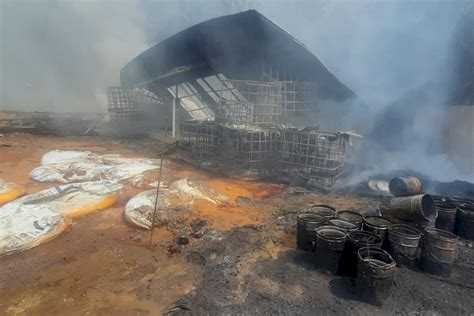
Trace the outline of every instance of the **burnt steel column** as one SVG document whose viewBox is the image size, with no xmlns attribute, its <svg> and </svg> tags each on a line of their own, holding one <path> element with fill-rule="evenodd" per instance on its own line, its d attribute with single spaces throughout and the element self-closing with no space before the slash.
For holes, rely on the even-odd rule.
<svg viewBox="0 0 474 316">
<path fill-rule="evenodd" d="M 176 138 L 176 109 L 179 104 L 178 87 L 178 85 L 176 85 L 175 96 L 174 103 L 173 101 L 172 116 L 172 137 L 175 138 Z"/>
</svg>

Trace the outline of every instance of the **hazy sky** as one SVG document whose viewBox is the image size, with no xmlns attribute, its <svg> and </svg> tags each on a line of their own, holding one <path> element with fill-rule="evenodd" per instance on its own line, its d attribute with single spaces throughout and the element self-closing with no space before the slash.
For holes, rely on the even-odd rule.
<svg viewBox="0 0 474 316">
<path fill-rule="evenodd" d="M 467 1 L 343 1 L 211 0 L 174 0 L 152 1 L 114 0 L 70 0 L 66 1 L 44 0 L 0 0 L 0 30 L 1 34 L 0 67 L 0 107 L 4 109 L 55 110 L 60 111 L 95 111 L 105 109 L 104 87 L 118 84 L 120 67 L 149 46 L 187 27 L 210 18 L 249 9 L 256 9 L 286 29 L 304 43 L 338 77 L 364 99 L 375 105 L 392 101 L 409 89 L 440 74 L 440 66 L 447 56 L 449 42 L 454 26 L 465 8 Z"/>
<path fill-rule="evenodd" d="M 367 140 L 362 159 L 386 168 L 412 168 L 429 172 L 441 178 L 462 176 L 443 153 L 436 153 L 437 145 L 433 145 L 433 138 L 442 131 L 438 127 L 444 115 L 443 108 L 434 108 L 431 103 L 437 103 L 445 97 L 450 89 L 449 84 L 432 85 L 422 107 L 411 97 L 411 103 L 403 102 L 391 113 L 386 106 L 417 87 L 428 82 L 438 82 L 452 71 L 453 31 L 473 0 L 383 0 L 365 1 L 240 0 L 32 0 L 0 0 L 0 110 L 16 110 L 94 112 L 106 110 L 105 87 L 118 85 L 120 69 L 130 60 L 148 47 L 188 27 L 211 18 L 255 8 L 291 33 L 302 42 L 340 79 L 365 101 L 367 109 L 354 111 L 348 115 L 352 122 L 369 129 L 373 123 L 379 121 L 382 130 L 387 128 L 386 122 L 375 117 L 382 111 L 390 124 L 399 124 L 390 115 L 397 115 L 406 126 L 395 125 L 395 140 L 404 144 L 398 152 L 389 152 L 387 146 L 381 149 Z M 474 146 L 471 138 L 465 146 Z M 379 132 L 376 126 L 372 133 Z"/>
</svg>

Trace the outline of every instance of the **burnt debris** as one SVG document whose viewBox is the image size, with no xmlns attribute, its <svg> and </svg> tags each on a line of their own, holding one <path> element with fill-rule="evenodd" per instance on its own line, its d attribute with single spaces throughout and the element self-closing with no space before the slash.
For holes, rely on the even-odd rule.
<svg viewBox="0 0 474 316">
<path fill-rule="evenodd" d="M 200 166 L 247 179 L 270 178 L 287 181 L 302 181 L 308 185 L 322 189 L 333 187 L 343 170 L 346 144 L 351 136 L 346 133 L 323 132 L 316 124 L 324 123 L 338 131 L 338 124 L 332 121 L 326 112 L 343 113 L 349 100 L 355 98 L 354 93 L 329 72 L 319 60 L 301 43 L 280 27 L 256 11 L 247 11 L 205 21 L 174 35 L 150 48 L 129 62 L 121 71 L 121 87 L 113 87 L 108 90 L 110 115 L 113 120 L 121 122 L 132 122 L 170 132 L 172 138 L 180 139 L 181 149 L 179 158 Z"/>
</svg>

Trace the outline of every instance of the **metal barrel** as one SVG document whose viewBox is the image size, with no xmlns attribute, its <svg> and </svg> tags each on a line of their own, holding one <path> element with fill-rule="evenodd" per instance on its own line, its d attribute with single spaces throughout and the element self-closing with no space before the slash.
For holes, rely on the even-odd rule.
<svg viewBox="0 0 474 316">
<path fill-rule="evenodd" d="M 457 257 L 458 253 L 458 243 L 459 237 L 447 231 L 434 228 L 425 229 L 425 234 L 423 239 L 423 243 L 421 259 L 421 267 L 425 270 L 436 275 L 447 276 L 451 274 L 453 264 Z"/>
<path fill-rule="evenodd" d="M 340 211 L 336 213 L 336 218 L 355 224 L 358 228 L 359 229 L 360 229 L 363 221 L 363 217 L 362 215 L 358 213 L 353 211 L 346 210 L 344 211 Z"/>
<path fill-rule="evenodd" d="M 450 232 L 454 232 L 455 227 L 456 219 L 457 208 L 455 204 L 447 202 L 434 202 L 437 210 L 438 216 L 436 220 L 436 228 L 442 229 Z"/>
<path fill-rule="evenodd" d="M 329 222 L 330 225 L 335 226 L 347 232 L 358 230 L 358 227 L 354 224 L 340 219 L 334 218 L 336 219 L 330 219 Z"/>
<path fill-rule="evenodd" d="M 435 205 L 433 200 L 429 194 L 421 194 L 423 195 L 418 195 L 406 197 L 398 197 L 392 199 L 389 207 L 391 216 L 399 219 L 413 221 L 425 227 L 430 226 L 430 223 L 434 223 L 437 217 L 437 213 Z"/>
<path fill-rule="evenodd" d="M 331 274 L 337 273 L 340 259 L 346 240 L 347 234 L 336 227 L 330 226 L 323 226 L 316 228 L 315 262 L 317 267 L 324 272 Z"/>
<path fill-rule="evenodd" d="M 366 231 L 372 232 L 374 234 L 378 236 L 384 241 L 385 239 L 387 229 L 392 223 L 390 220 L 384 217 L 380 216 L 366 216 L 365 218 L 364 216 L 363 229 Z"/>
<path fill-rule="evenodd" d="M 297 215 L 297 225 L 296 229 L 297 245 L 297 249 L 308 251 L 313 251 L 314 233 L 314 229 L 319 226 L 323 225 L 327 222 L 326 218 L 314 213 L 305 212 Z"/>
<path fill-rule="evenodd" d="M 393 179 L 389 182 L 389 191 L 396 197 L 416 195 L 421 193 L 422 188 L 422 184 L 420 180 L 416 177 L 412 176 L 408 176 L 406 177 L 397 177 Z"/>
<path fill-rule="evenodd" d="M 376 305 L 382 305 L 390 297 L 396 269 L 396 262 L 387 252 L 381 249 L 367 247 L 363 247 L 358 250 L 358 263 L 356 285 L 357 294 L 366 302 Z"/>
<path fill-rule="evenodd" d="M 377 236 L 369 232 L 363 231 L 353 231 L 348 233 L 348 238 L 345 244 L 341 261 L 340 270 L 345 275 L 352 277 L 357 277 L 357 254 L 358 250 L 362 247 L 381 248 L 382 244 L 382 240 Z"/>
<path fill-rule="evenodd" d="M 463 204 L 458 206 L 457 211 L 457 215 L 456 232 L 461 236 L 467 239 L 474 240 L 474 204 Z"/>
<path fill-rule="evenodd" d="M 387 230 L 386 248 L 393 257 L 399 266 L 403 266 L 411 268 L 414 268 L 417 256 L 417 252 L 419 245 L 421 237 L 421 232 L 417 229 L 411 226 L 403 224 L 394 224 L 389 226 Z"/>
<path fill-rule="evenodd" d="M 314 204 L 316 205 L 311 205 L 308 210 L 308 212 L 314 213 L 322 216 L 328 219 L 334 218 L 336 211 L 333 207 L 327 205 L 319 204 Z"/>
</svg>

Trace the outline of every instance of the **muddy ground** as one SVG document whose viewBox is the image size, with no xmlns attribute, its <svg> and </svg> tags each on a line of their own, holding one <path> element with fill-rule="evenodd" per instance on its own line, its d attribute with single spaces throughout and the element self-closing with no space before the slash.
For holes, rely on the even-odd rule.
<svg viewBox="0 0 474 316">
<path fill-rule="evenodd" d="M 129 225 L 122 216 L 124 205 L 129 198 L 142 190 L 126 185 L 118 203 L 111 208 L 93 213 L 74 220 L 68 230 L 55 239 L 22 253 L 0 258 L 0 315 L 103 314 L 117 315 L 196 314 L 339 314 L 364 315 L 378 314 L 443 315 L 466 315 L 474 313 L 474 277 L 474 253 L 471 242 L 462 242 L 459 257 L 453 275 L 446 279 L 418 271 L 398 269 L 392 296 L 381 308 L 363 302 L 358 299 L 351 279 L 324 275 L 315 269 L 311 255 L 295 250 L 295 218 L 297 209 L 309 203 L 328 204 L 339 210 L 353 208 L 368 213 L 377 206 L 378 201 L 372 198 L 347 194 L 341 195 L 307 192 L 269 183 L 255 183 L 243 182 L 208 173 L 177 161 L 168 161 L 166 177 L 172 179 L 187 178 L 204 182 L 215 190 L 229 196 L 229 203 L 220 207 L 204 202 L 195 204 L 194 208 L 177 215 L 175 221 L 156 229 L 150 245 L 150 232 Z M 104 153 L 119 153 L 129 156 L 154 157 L 160 145 L 150 140 L 121 141 L 94 137 L 60 137 L 17 134 L 0 136 L 0 178 L 18 183 L 30 193 L 55 185 L 35 182 L 28 178 L 28 173 L 38 165 L 42 155 L 52 149 L 78 149 Z M 189 245 L 179 245 L 176 237 L 184 234 L 189 236 Z"/>
</svg>

